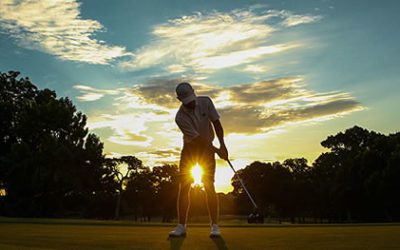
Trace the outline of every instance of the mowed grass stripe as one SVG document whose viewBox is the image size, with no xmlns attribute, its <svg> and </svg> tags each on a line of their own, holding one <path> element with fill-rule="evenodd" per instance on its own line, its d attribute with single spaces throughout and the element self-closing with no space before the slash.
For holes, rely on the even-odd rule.
<svg viewBox="0 0 400 250">
<path fill-rule="evenodd" d="M 34 224 L 46 224 L 69 225 L 79 225 L 83 226 L 87 225 L 106 226 L 113 226 L 156 227 L 166 227 L 170 228 L 176 225 L 176 223 L 147 222 L 139 222 L 124 220 L 101 220 L 79 219 L 65 219 L 43 218 L 28 218 L 6 217 L 0 217 L 0 225 L 4 223 L 11 223 Z M 389 226 L 400 227 L 400 223 L 344 223 L 338 224 L 330 223 L 321 224 L 323 223 L 315 224 L 310 223 L 306 224 L 277 223 L 253 224 L 249 224 L 244 220 L 235 220 L 234 222 L 222 220 L 220 223 L 223 227 L 328 227 L 357 227 L 364 226 L 362 227 L 373 226 L 373 227 L 380 226 Z M 189 222 L 190 227 L 209 227 L 209 224 L 200 222 Z"/>
<path fill-rule="evenodd" d="M 392 224 L 386 225 L 365 226 L 361 225 L 341 226 L 337 225 L 333 226 L 325 225 L 321 226 L 289 227 L 222 227 L 223 239 L 213 240 L 208 237 L 209 229 L 205 227 L 188 227 L 188 236 L 184 239 L 168 239 L 167 234 L 170 228 L 157 226 L 136 226 L 132 224 L 128 227 L 124 225 L 120 226 L 114 224 L 108 225 L 99 225 L 61 224 L 62 220 L 57 223 L 48 224 L 44 223 L 24 223 L 22 218 L 18 223 L 0 223 L 0 249 L 400 249 L 400 226 Z"/>
</svg>

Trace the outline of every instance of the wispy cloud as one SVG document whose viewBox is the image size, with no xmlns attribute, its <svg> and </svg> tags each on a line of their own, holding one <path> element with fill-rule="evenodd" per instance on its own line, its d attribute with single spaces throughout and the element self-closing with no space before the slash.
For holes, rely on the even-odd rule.
<svg viewBox="0 0 400 250">
<path fill-rule="evenodd" d="M 171 143 L 170 139 L 175 142 L 179 136 L 176 128 L 171 126 L 167 126 L 173 119 L 174 108 L 168 106 L 153 102 L 151 98 L 156 99 L 157 93 L 163 93 L 167 100 L 170 93 L 169 88 L 161 88 L 157 91 L 150 86 L 145 85 L 140 87 L 130 88 L 118 88 L 114 90 L 108 89 L 101 89 L 83 85 L 76 85 L 73 87 L 82 93 L 76 98 L 82 102 L 89 101 L 87 96 L 95 95 L 99 94 L 102 97 L 107 97 L 112 98 L 112 106 L 107 110 L 98 111 L 88 117 L 88 127 L 98 132 L 107 131 L 106 140 L 114 144 L 132 147 L 139 151 L 155 149 L 156 150 L 161 147 L 170 146 L 177 147 L 176 143 Z M 144 96 L 149 96 L 148 100 L 144 100 Z M 99 97 L 96 101 L 101 101 Z M 163 142 L 159 143 L 160 138 Z"/>
<path fill-rule="evenodd" d="M 263 57 L 301 46 L 297 41 L 291 41 L 284 43 L 271 43 L 270 37 L 276 31 L 285 27 L 314 22 L 321 18 L 318 16 L 293 14 L 288 11 L 265 10 L 262 6 L 247 10 L 243 9 L 226 12 L 199 13 L 174 19 L 162 24 L 154 26 L 152 33 L 154 39 L 147 45 L 137 50 L 131 59 L 120 63 L 120 67 L 131 69 L 150 67 L 155 65 L 162 66 L 171 73 L 177 73 L 189 70 L 196 72 L 208 72 L 253 62 Z M 280 20 L 277 24 L 275 18 Z"/>
<path fill-rule="evenodd" d="M 145 116 L 141 116 L 136 114 L 126 113 L 124 114 L 104 114 L 97 116 L 93 116 L 89 117 L 88 124 L 89 128 L 93 130 L 107 128 L 112 130 L 114 132 L 106 139 L 109 141 L 120 145 L 131 146 L 138 146 L 145 147 L 149 146 L 154 139 L 146 134 L 147 129 Z"/>
<path fill-rule="evenodd" d="M 269 37 L 276 31 L 284 28 L 319 21 L 320 16 L 294 14 L 288 11 L 269 10 L 264 6 L 251 6 L 248 10 L 240 9 L 229 12 L 218 12 L 198 13 L 173 19 L 153 27 L 152 34 L 154 38 L 148 45 L 140 47 L 134 53 L 128 52 L 124 46 L 112 45 L 95 38 L 96 33 L 106 30 L 98 20 L 86 19 L 81 16 L 80 5 L 76 0 L 55 0 L 51 1 L 43 0 L 1 0 L 0 5 L 0 28 L 17 41 L 20 46 L 32 49 L 37 49 L 56 56 L 61 59 L 96 64 L 109 64 L 119 57 L 118 63 L 122 68 L 135 69 L 162 65 L 169 73 L 180 73 L 188 71 L 203 72 L 216 70 L 240 65 L 253 62 L 263 57 L 300 46 L 296 41 L 290 41 L 286 43 L 271 43 Z M 86 96 L 86 100 L 97 99 L 98 95 Z M 278 23 L 272 20 L 276 18 L 280 19 Z"/>
<path fill-rule="evenodd" d="M 139 157 L 145 160 L 145 162 L 151 166 L 162 164 L 175 164 L 179 161 L 180 153 L 181 151 L 179 147 L 168 148 L 164 148 L 160 148 L 155 150 L 150 150 L 146 152 L 141 152 L 136 155 Z"/>
<path fill-rule="evenodd" d="M 254 73 L 258 73 L 265 72 L 269 69 L 265 66 L 259 65 L 248 65 L 242 70 L 245 71 Z"/>
<path fill-rule="evenodd" d="M 319 16 L 310 16 L 292 15 L 294 16 L 289 16 L 284 20 L 283 25 L 288 26 L 286 27 L 296 26 L 301 24 L 312 23 L 317 21 L 321 19 L 321 17 Z"/>
<path fill-rule="evenodd" d="M 94 101 L 98 100 L 102 98 L 106 95 L 117 95 L 121 93 L 125 89 L 119 89 L 111 90 L 94 88 L 89 86 L 83 85 L 74 85 L 73 88 L 78 89 L 76 90 L 80 91 L 81 95 L 77 96 L 77 99 L 81 101 Z"/>
<path fill-rule="evenodd" d="M 56 56 L 63 60 L 67 60 L 83 62 L 94 64 L 108 64 L 115 58 L 131 54 L 125 51 L 125 47 L 109 45 L 105 41 L 94 39 L 95 33 L 105 30 L 102 24 L 95 20 L 81 18 L 80 7 L 80 3 L 74 0 L 2 0 L 0 3 L 0 28 L 4 30 L 8 35 L 17 40 L 18 44 L 23 47 L 33 49 L 37 49 Z M 87 99 L 95 99 L 97 96 L 87 96 Z"/>
</svg>

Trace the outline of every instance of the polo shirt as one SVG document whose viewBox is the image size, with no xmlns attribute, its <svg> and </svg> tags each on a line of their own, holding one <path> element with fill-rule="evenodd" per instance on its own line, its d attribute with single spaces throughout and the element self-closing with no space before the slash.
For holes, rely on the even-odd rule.
<svg viewBox="0 0 400 250">
<path fill-rule="evenodd" d="M 211 122 L 219 119 L 220 117 L 211 99 L 207 96 L 197 96 L 195 100 L 196 104 L 194 109 L 187 108 L 182 104 L 179 109 L 174 120 L 182 132 L 183 134 L 183 139 L 184 143 L 189 143 L 198 136 L 207 141 L 212 142 L 214 138 L 214 131 Z"/>
</svg>

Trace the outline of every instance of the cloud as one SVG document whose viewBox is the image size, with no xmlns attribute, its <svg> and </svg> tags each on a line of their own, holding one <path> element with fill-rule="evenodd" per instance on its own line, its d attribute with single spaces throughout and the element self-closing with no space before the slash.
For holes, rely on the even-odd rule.
<svg viewBox="0 0 400 250">
<path fill-rule="evenodd" d="M 309 92 L 305 89 L 304 89 L 301 83 L 303 79 L 296 77 L 288 77 L 284 78 L 281 78 L 270 80 L 263 81 L 250 84 L 245 84 L 233 86 L 229 88 L 232 97 L 230 98 L 236 102 L 247 104 L 245 105 L 253 104 L 270 103 L 278 99 L 281 100 L 285 100 L 304 95 L 305 95 Z"/>
<path fill-rule="evenodd" d="M 271 35 L 276 31 L 283 28 L 318 21 L 321 17 L 309 15 L 295 15 L 288 11 L 265 10 L 266 7 L 258 6 L 248 10 L 242 9 L 225 12 L 198 13 L 170 20 L 165 23 L 153 26 L 152 34 L 154 39 L 147 45 L 140 48 L 127 60 L 119 64 L 122 68 L 131 69 L 136 69 L 150 67 L 157 65 L 162 66 L 171 73 L 190 72 L 208 72 L 254 62 L 264 57 L 301 46 L 298 42 L 278 43 L 271 43 Z M 275 18 L 280 20 L 277 24 Z"/>
<path fill-rule="evenodd" d="M 139 158 L 145 160 L 146 164 L 152 166 L 166 164 L 176 164 L 179 162 L 180 154 L 180 148 L 176 147 L 174 148 L 162 148 L 154 150 L 150 150 L 146 152 L 140 152 L 136 154 Z"/>
<path fill-rule="evenodd" d="M 218 111 L 223 121 L 223 126 L 226 134 L 233 133 L 261 133 L 260 129 L 264 127 L 266 122 L 261 116 L 262 110 L 255 106 L 231 106 L 218 110 Z"/>
<path fill-rule="evenodd" d="M 141 146 L 145 147 L 150 145 L 152 138 L 144 135 L 132 133 L 127 129 L 123 129 L 121 134 L 121 132 L 115 135 L 113 135 L 108 138 L 109 141 L 117 144 L 129 146 Z M 119 129 L 117 129 L 117 131 L 122 131 Z"/>
<path fill-rule="evenodd" d="M 180 155 L 180 148 L 172 148 L 168 149 L 159 149 L 154 151 L 150 151 L 149 154 L 157 155 L 163 157 L 174 157 L 172 156 L 176 157 Z"/>
<path fill-rule="evenodd" d="M 260 65 L 248 65 L 242 70 L 245 71 L 255 73 L 260 73 L 265 72 L 269 69 L 267 67 Z"/>
<path fill-rule="evenodd" d="M 152 167 L 161 165 L 166 164 L 176 164 L 179 162 L 180 154 L 180 148 L 176 147 L 174 148 L 161 148 L 157 149 L 151 148 L 147 148 L 146 152 L 142 151 L 143 152 L 139 152 L 131 153 L 133 152 L 126 153 L 112 152 L 107 152 L 106 155 L 107 158 L 117 157 L 121 157 L 127 155 L 132 155 L 132 154 L 137 157 L 144 162 L 145 165 L 148 166 Z"/>
<path fill-rule="evenodd" d="M 117 63 L 121 68 L 136 69 L 162 65 L 169 73 L 198 72 L 208 72 L 254 62 L 261 58 L 300 46 L 298 43 L 270 43 L 271 34 L 280 29 L 318 21 L 320 16 L 294 14 L 288 11 L 267 10 L 266 6 L 258 5 L 250 6 L 248 10 L 244 9 L 239 9 L 228 12 L 220 12 L 216 11 L 205 13 L 198 12 L 192 15 L 184 16 L 153 26 L 152 34 L 154 38 L 146 45 L 139 48 L 134 53 L 128 52 L 124 46 L 110 45 L 103 41 L 95 38 L 96 33 L 106 30 L 98 20 L 85 19 L 81 16 L 80 5 L 76 0 L 56 0 L 52 1 L 42 0 L 2 0 L 0 4 L 0 28 L 10 36 L 15 39 L 20 46 L 31 49 L 36 49 L 54 55 L 63 60 L 83 62 L 94 64 L 109 64 L 118 59 Z M 87 95 L 85 99 L 92 100 L 101 96 L 97 95 Z M 277 24 L 275 18 L 280 20 Z"/>
<path fill-rule="evenodd" d="M 102 98 L 106 95 L 119 95 L 124 89 L 122 88 L 113 90 L 103 89 L 94 88 L 89 86 L 83 85 L 74 85 L 73 88 L 76 89 L 81 92 L 81 95 L 76 98 L 80 101 L 86 102 L 98 100 Z"/>
<path fill-rule="evenodd" d="M 167 67 L 169 72 L 172 73 L 180 73 L 185 71 L 186 69 L 183 65 L 177 64 L 174 64 L 170 65 Z"/>
<path fill-rule="evenodd" d="M 154 108 L 158 107 L 160 109 L 164 108 L 171 109 L 175 109 L 179 107 L 180 103 L 176 97 L 175 90 L 176 86 L 181 82 L 186 81 L 192 82 L 187 79 L 173 79 L 155 78 L 150 80 L 149 80 L 143 84 L 136 85 L 136 86 L 130 89 L 126 95 L 127 98 L 129 96 L 133 99 L 138 100 L 143 105 L 155 105 Z M 204 84 L 196 83 L 192 83 L 193 87 L 195 88 L 197 93 L 204 95 L 208 95 L 214 97 L 217 92 L 214 92 L 214 87 Z"/>
<path fill-rule="evenodd" d="M 73 0 L 54 0 L 50 1 L 44 0 L 19 1 L 15 0 L 2 0 L 0 3 L 0 28 L 6 31 L 9 36 L 17 40 L 18 44 L 23 47 L 31 49 L 36 49 L 56 56 L 62 60 L 66 60 L 90 63 L 93 64 L 109 64 L 113 59 L 130 54 L 126 52 L 124 47 L 109 45 L 104 41 L 93 38 L 96 32 L 104 31 L 104 28 L 98 21 L 89 19 L 82 19 L 80 11 L 80 3 Z M 87 96 L 86 99 L 95 99 L 95 96 Z"/>
<path fill-rule="evenodd" d="M 353 98 L 349 93 L 341 92 L 333 92 L 317 93 L 307 89 L 303 79 L 300 77 L 286 77 L 247 84 L 235 85 L 224 87 L 213 86 L 195 83 L 193 85 L 197 94 L 211 96 L 224 121 L 224 126 L 228 133 L 232 133 L 255 134 L 273 130 L 286 125 L 296 123 L 315 122 L 342 116 L 363 109 L 362 105 Z M 137 98 L 148 104 L 151 104 L 160 109 L 164 108 L 169 111 L 171 115 L 175 112 L 179 104 L 174 95 L 174 89 L 179 80 L 167 80 L 157 79 L 145 85 L 140 85 L 133 88 L 131 92 L 135 94 Z"/>
<path fill-rule="evenodd" d="M 138 98 L 144 103 L 153 104 L 158 106 L 162 106 L 168 108 L 175 108 L 179 105 L 179 101 L 176 99 L 175 90 L 176 84 L 184 80 L 168 79 L 153 79 L 141 85 L 138 85 L 131 89 L 129 92 Z M 162 105 L 159 104 L 162 103 Z"/>
<path fill-rule="evenodd" d="M 228 87 L 224 91 L 229 93 L 231 105 L 227 105 L 219 110 L 221 115 L 226 121 L 225 127 L 228 132 L 233 133 L 253 134 L 271 131 L 280 127 L 295 123 L 304 123 L 313 121 L 330 119 L 348 114 L 363 109 L 362 105 L 353 98 L 349 93 L 341 92 L 337 92 L 317 93 L 307 89 L 303 79 L 299 77 L 288 77 Z"/>
<path fill-rule="evenodd" d="M 319 16 L 301 15 L 292 15 L 288 14 L 286 19 L 283 21 L 283 25 L 288 27 L 295 26 L 303 24 L 312 23 L 317 21 L 321 19 L 323 17 Z"/>
<path fill-rule="evenodd" d="M 133 88 L 101 89 L 92 87 L 85 85 L 74 85 L 73 87 L 81 93 L 77 97 L 77 99 L 84 102 L 91 101 L 97 101 L 106 96 L 113 98 L 112 105 L 108 110 L 97 111 L 88 117 L 88 126 L 91 130 L 95 130 L 100 133 L 107 130 L 107 140 L 115 144 L 127 146 L 134 146 L 138 148 L 144 148 L 150 146 L 154 139 L 160 137 L 171 137 L 171 131 L 177 134 L 178 131 L 171 130 L 171 128 L 163 126 L 164 123 L 173 120 L 172 108 L 158 105 L 152 103 L 149 97 L 147 101 L 143 99 L 143 96 L 150 96 L 152 92 L 161 93 L 168 97 L 165 93 L 169 92 L 167 89 L 159 88 L 159 92 L 155 92 L 156 86 L 152 86 L 144 85 L 142 90 L 138 90 L 138 87 Z M 165 135 L 159 134 L 160 130 L 155 130 L 151 129 L 154 124 L 159 124 L 163 127 L 166 127 L 160 131 L 167 132 Z M 156 100 L 156 94 L 152 97 Z"/>
<path fill-rule="evenodd" d="M 231 133 L 254 134 L 272 131 L 287 125 L 298 123 L 303 123 L 327 120 L 345 115 L 353 112 L 362 110 L 364 108 L 357 101 L 351 100 L 338 100 L 321 104 L 317 103 L 309 103 L 308 106 L 302 107 L 297 103 L 293 103 L 295 107 L 288 109 L 267 109 L 257 106 L 251 106 L 245 107 L 241 106 L 237 107 L 231 106 L 231 107 L 220 110 L 221 117 L 224 117 L 224 128 Z"/>
<path fill-rule="evenodd" d="M 146 135 L 146 132 L 148 128 L 146 125 L 147 120 L 145 116 L 136 114 L 128 113 L 123 114 L 104 114 L 97 116 L 89 116 L 88 121 L 88 127 L 93 130 L 108 128 L 112 130 L 112 134 L 106 139 L 109 141 L 121 145 L 147 147 L 153 141 L 153 137 Z"/>
<path fill-rule="evenodd" d="M 262 46 L 255 48 L 244 50 L 227 53 L 220 55 L 212 56 L 193 60 L 197 67 L 208 70 L 209 69 L 221 69 L 244 64 L 251 62 L 256 59 L 266 56 L 264 55 L 272 54 L 286 50 L 290 48 L 296 47 L 296 45 L 274 45 L 272 46 Z"/>
</svg>

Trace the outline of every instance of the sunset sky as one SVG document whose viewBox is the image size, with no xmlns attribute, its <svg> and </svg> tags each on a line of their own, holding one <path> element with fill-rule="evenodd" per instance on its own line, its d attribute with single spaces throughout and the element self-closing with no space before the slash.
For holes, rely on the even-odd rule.
<svg viewBox="0 0 400 250">
<path fill-rule="evenodd" d="M 190 81 L 198 94 L 211 96 L 220 115 L 225 131 L 228 150 L 235 166 L 240 168 L 253 161 L 281 161 L 288 158 L 305 157 L 311 163 L 324 150 L 319 143 L 328 136 L 356 125 L 384 133 L 399 132 L 400 82 L 399 78 L 400 66 L 400 1 L 329 0 L 309 1 L 204 1 L 136 1 L 122 0 L 116 1 L 94 0 L 89 1 L 59 0 L 0 0 L 0 71 L 16 70 L 29 77 L 38 87 L 56 90 L 58 95 L 70 97 L 76 106 L 88 116 L 88 127 L 101 138 L 105 145 L 105 153 L 110 156 L 133 154 L 150 166 L 165 163 L 177 163 L 183 138 L 173 120 L 179 104 L 173 89 L 180 81 Z M 229 191 L 232 173 L 225 162 L 218 161 L 216 184 L 218 191 Z"/>
</svg>

